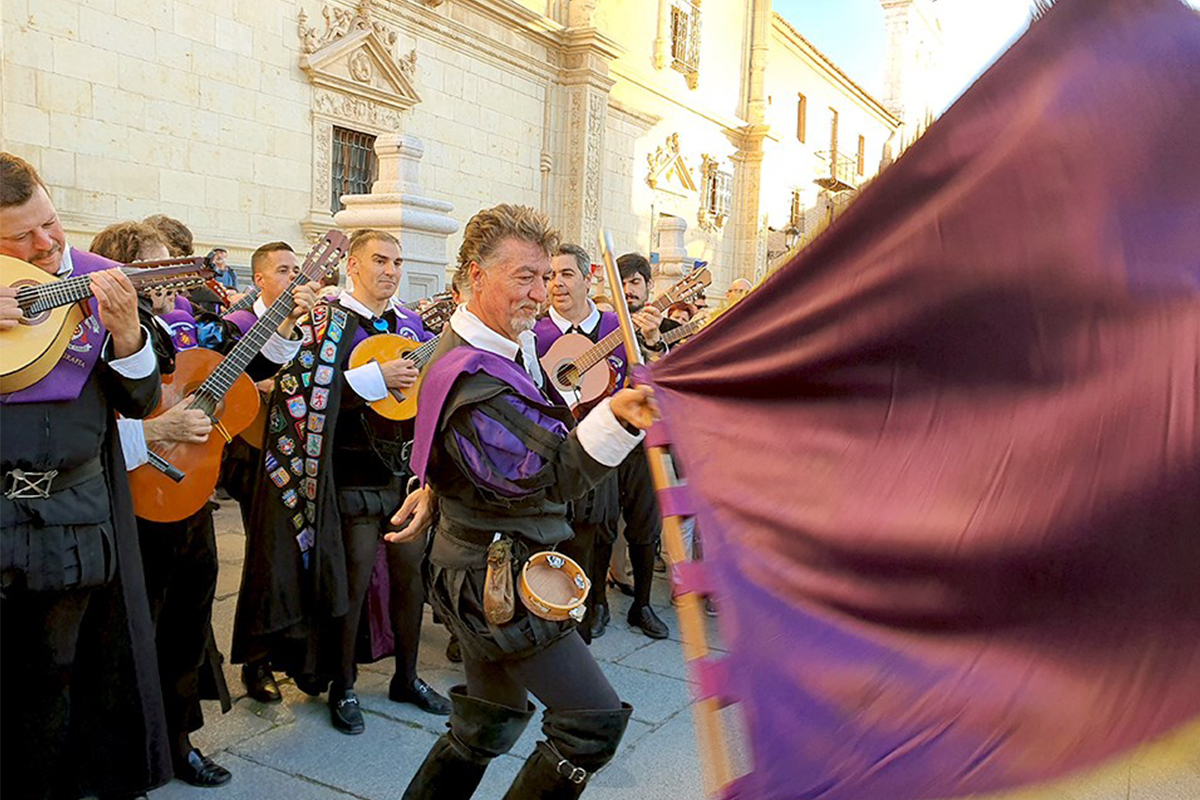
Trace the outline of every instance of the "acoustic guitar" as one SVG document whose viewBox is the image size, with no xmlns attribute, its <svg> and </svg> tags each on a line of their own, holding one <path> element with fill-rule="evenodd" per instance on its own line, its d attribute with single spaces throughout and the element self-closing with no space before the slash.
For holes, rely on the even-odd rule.
<svg viewBox="0 0 1200 800">
<path fill-rule="evenodd" d="M 142 465 L 129 473 L 136 516 L 155 522 L 170 522 L 184 519 L 200 510 L 209 499 L 216 485 L 224 446 L 254 419 L 260 404 L 257 388 L 243 371 L 293 309 L 293 290 L 303 283 L 318 280 L 338 264 L 348 249 L 348 238 L 339 231 L 329 231 L 308 255 L 297 276 L 224 358 L 214 351 L 196 347 L 177 354 L 175 372 L 163 379 L 162 398 L 152 417 L 163 413 L 191 395 L 190 408 L 202 409 L 214 423 L 214 433 L 203 443 L 162 442 L 151 445 L 150 451 L 183 473 L 183 479 L 176 480 L 151 464 Z"/>
<path fill-rule="evenodd" d="M 351 369 L 373 362 L 385 362 L 399 358 L 406 358 L 413 361 L 421 372 L 429 362 L 441 338 L 440 334 L 427 342 L 420 343 L 395 334 L 377 334 L 369 337 L 358 344 L 351 353 L 348 364 Z M 420 381 L 419 376 L 417 382 L 407 390 L 390 389 L 389 394 L 382 399 L 370 403 L 370 407 L 381 416 L 396 421 L 411 419 L 416 415 Z M 419 312 L 426 330 L 440 330 L 453 312 L 455 305 L 449 296 L 438 295 L 431 299 L 432 303 Z"/>
<path fill-rule="evenodd" d="M 229 305 L 225 312 L 226 315 L 241 310 L 250 310 L 261 293 L 260 287 L 254 285 L 243 294 L 241 298 Z"/>
<path fill-rule="evenodd" d="M 614 388 L 615 374 L 607 363 L 607 357 L 623 343 L 619 328 L 595 343 L 583 334 L 564 334 L 553 343 L 540 362 L 549 381 L 573 410 L 584 408 L 608 395 Z M 649 304 L 662 312 L 676 302 L 685 302 L 698 294 L 712 282 L 709 269 L 701 269 L 686 276 Z"/>
<path fill-rule="evenodd" d="M 81 275 L 60 279 L 29 263 L 7 256 L 0 256 L 0 285 L 17 288 L 17 300 L 24 314 L 17 327 L 0 333 L 0 393 L 11 393 L 33 385 L 52 370 L 62 356 L 76 329 L 88 313 L 85 301 L 93 296 L 89 276 Z M 199 257 L 139 263 L 135 266 L 122 266 L 122 270 L 138 292 L 155 288 L 174 289 L 190 289 L 203 284 L 212 272 Z"/>
</svg>

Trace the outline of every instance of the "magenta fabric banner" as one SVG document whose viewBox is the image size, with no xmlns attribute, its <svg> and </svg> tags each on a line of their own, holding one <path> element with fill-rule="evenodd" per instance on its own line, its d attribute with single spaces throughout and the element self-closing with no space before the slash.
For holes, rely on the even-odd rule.
<svg viewBox="0 0 1200 800">
<path fill-rule="evenodd" d="M 730 655 L 720 674 L 737 677 L 714 690 L 742 705 L 750 738 L 754 770 L 737 784 L 737 797 L 914 800 L 992 791 L 1055 777 L 1097 762 L 1200 718 L 1200 16 L 1175 0 L 1061 0 L 821 236 L 747 298 L 650 370 L 693 503 Z"/>
</svg>

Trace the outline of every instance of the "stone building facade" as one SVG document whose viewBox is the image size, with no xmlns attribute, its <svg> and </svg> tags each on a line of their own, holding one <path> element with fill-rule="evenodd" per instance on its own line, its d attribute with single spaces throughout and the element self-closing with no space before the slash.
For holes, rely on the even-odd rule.
<svg viewBox="0 0 1200 800">
<path fill-rule="evenodd" d="M 738 275 L 754 276 L 766 262 L 769 230 L 792 232 L 876 174 L 902 120 L 862 89 L 761 0 L 5 0 L 3 12 L 3 100 L 0 145 L 32 160 L 49 184 L 72 241 L 85 246 L 94 232 L 113 221 L 166 212 L 190 224 L 201 250 L 220 243 L 243 265 L 256 245 L 279 238 L 300 246 L 330 226 L 347 193 L 343 224 L 369 205 L 403 235 L 422 239 L 400 294 L 413 297 L 441 287 L 455 258 L 462 225 L 477 209 L 502 201 L 542 207 L 565 234 L 593 251 L 600 228 L 612 229 L 619 251 L 657 252 L 662 270 L 676 273 L 703 259 L 713 266 L 717 290 Z M 372 191 L 378 146 L 388 165 Z M 800 123 L 799 103 L 807 102 L 807 122 Z"/>
</svg>

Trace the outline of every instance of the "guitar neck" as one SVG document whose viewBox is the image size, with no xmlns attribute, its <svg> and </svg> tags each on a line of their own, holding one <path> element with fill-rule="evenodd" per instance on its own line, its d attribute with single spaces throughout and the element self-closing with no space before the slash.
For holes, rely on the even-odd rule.
<svg viewBox="0 0 1200 800">
<path fill-rule="evenodd" d="M 246 292 L 239 300 L 234 303 L 227 309 L 226 314 L 237 311 L 250 310 L 260 295 L 260 288 L 256 286 Z"/>
<path fill-rule="evenodd" d="M 664 341 L 668 344 L 672 344 L 693 334 L 700 330 L 706 324 L 707 320 L 701 318 L 697 318 L 683 324 L 672 330 L 662 334 Z"/>
<path fill-rule="evenodd" d="M 441 339 L 441 334 L 439 334 L 432 339 L 422 344 L 407 356 L 415 363 L 418 370 L 422 370 L 429 362 Z"/>
<path fill-rule="evenodd" d="M 597 364 L 618 348 L 622 343 L 622 335 L 619 327 L 598 341 L 595 345 L 582 353 L 574 362 L 575 368 L 582 374 Z M 657 298 L 648 305 L 662 312 L 674 302 L 668 293 Z"/>
<path fill-rule="evenodd" d="M 27 314 L 33 315 L 55 308 L 84 301 L 94 296 L 89 275 L 79 275 L 40 285 L 23 287 L 18 293 L 18 301 Z M 128 277 L 136 292 L 162 284 L 197 284 L 203 281 L 198 274 L 191 279 L 181 276 L 178 267 L 191 265 L 199 259 L 173 259 L 161 262 L 149 262 L 158 268 L 122 267 L 121 271 Z"/>
</svg>

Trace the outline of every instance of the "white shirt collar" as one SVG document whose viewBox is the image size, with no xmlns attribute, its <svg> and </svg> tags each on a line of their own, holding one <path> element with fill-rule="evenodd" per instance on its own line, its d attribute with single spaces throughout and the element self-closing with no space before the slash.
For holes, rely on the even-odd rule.
<svg viewBox="0 0 1200 800">
<path fill-rule="evenodd" d="M 267 311 L 267 306 L 260 296 L 256 298 L 252 306 L 252 310 L 256 317 L 260 318 L 264 316 Z"/>
<path fill-rule="evenodd" d="M 72 246 L 68 246 L 64 247 L 59 267 L 55 274 L 59 277 L 63 278 L 68 277 L 73 273 L 73 269 Z"/>
<path fill-rule="evenodd" d="M 347 289 L 342 289 L 337 298 L 338 302 L 346 308 L 353 311 L 365 319 L 370 320 L 377 318 L 375 314 L 358 300 Z"/>
<path fill-rule="evenodd" d="M 525 331 L 519 334 L 519 343 L 502 336 L 484 324 L 473 312 L 469 311 L 465 303 L 457 307 L 450 320 L 451 329 L 474 347 L 503 357 L 515 362 L 518 352 L 522 352 L 522 360 L 525 368 L 538 386 L 542 386 L 542 375 L 537 356 L 536 337 L 532 331 Z"/>
<path fill-rule="evenodd" d="M 592 300 L 588 297 L 587 302 L 590 310 L 589 314 L 578 326 L 581 330 L 590 335 L 600 321 L 601 313 Z M 565 318 L 552 306 L 549 308 L 549 316 L 562 333 L 565 333 L 575 324 Z"/>
</svg>

